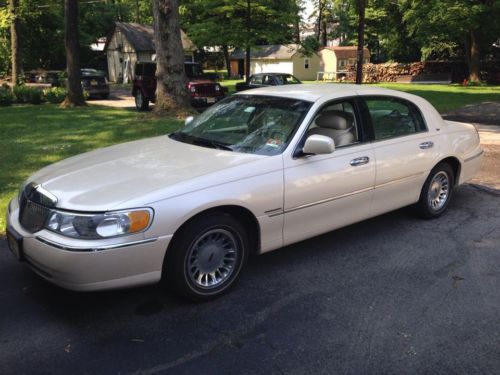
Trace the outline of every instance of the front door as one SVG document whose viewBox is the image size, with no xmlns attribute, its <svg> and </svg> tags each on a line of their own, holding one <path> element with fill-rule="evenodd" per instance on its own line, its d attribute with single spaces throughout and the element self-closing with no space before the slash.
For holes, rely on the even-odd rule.
<svg viewBox="0 0 500 375">
<path fill-rule="evenodd" d="M 284 207 L 284 243 L 288 244 L 356 222 L 369 216 L 375 178 L 375 163 L 371 144 L 367 142 L 360 125 L 359 117 L 355 110 L 355 102 L 346 101 L 328 104 L 320 110 L 304 135 L 304 139 L 313 134 L 329 136 L 337 143 L 334 153 L 323 155 L 301 156 L 284 161 L 284 180 L 285 184 Z"/>
</svg>

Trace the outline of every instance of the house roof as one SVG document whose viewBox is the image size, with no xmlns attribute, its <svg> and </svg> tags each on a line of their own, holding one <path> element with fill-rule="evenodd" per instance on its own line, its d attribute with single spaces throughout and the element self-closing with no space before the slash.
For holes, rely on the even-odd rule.
<svg viewBox="0 0 500 375">
<path fill-rule="evenodd" d="M 137 23 L 133 23 L 115 22 L 115 28 L 112 32 L 120 31 L 135 50 L 137 52 L 155 52 L 153 27 L 139 24 Z M 195 46 L 185 33 L 181 29 L 181 38 L 184 51 L 185 50 L 194 50 Z M 108 38 L 105 48 L 107 50 L 111 38 Z"/>
<path fill-rule="evenodd" d="M 322 50 L 326 49 L 334 52 L 338 58 L 349 58 L 356 57 L 357 47 L 358 46 L 336 46 L 334 47 L 326 47 L 322 48 Z M 370 53 L 369 49 L 365 47 L 363 53 L 364 57 L 370 57 Z"/>
<path fill-rule="evenodd" d="M 286 45 L 267 45 L 257 46 L 251 49 L 251 59 L 290 59 L 294 54 L 298 52 L 299 48 L 298 44 L 290 44 Z M 236 60 L 245 58 L 245 51 L 240 49 L 236 49 L 231 55 L 231 59 L 236 59 Z"/>
</svg>

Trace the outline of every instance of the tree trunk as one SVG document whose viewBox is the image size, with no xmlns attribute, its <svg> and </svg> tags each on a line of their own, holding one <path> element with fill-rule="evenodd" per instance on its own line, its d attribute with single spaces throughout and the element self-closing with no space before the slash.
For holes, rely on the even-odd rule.
<svg viewBox="0 0 500 375">
<path fill-rule="evenodd" d="M 356 84 L 361 84 L 363 79 L 363 61 L 364 39 L 365 15 L 365 7 L 366 5 L 365 0 L 357 0 L 358 20 L 358 40 L 357 51 L 356 80 Z"/>
<path fill-rule="evenodd" d="M 321 30 L 322 16 L 322 1 L 320 0 L 318 0 L 318 15 L 316 29 L 317 29 L 316 34 L 316 38 L 319 43 L 320 41 Z"/>
<path fill-rule="evenodd" d="M 326 48 L 328 39 L 327 28 L 327 23 L 328 22 L 324 21 L 322 23 L 322 40 L 321 45 Z"/>
<path fill-rule="evenodd" d="M 78 0 L 65 0 L 65 40 L 67 79 L 67 95 L 61 106 L 65 107 L 84 106 L 86 105 L 81 84 L 80 57 L 80 49 L 78 25 Z"/>
<path fill-rule="evenodd" d="M 17 86 L 19 83 L 19 77 L 21 69 L 21 61 L 19 41 L 19 31 L 20 27 L 19 12 L 19 0 L 10 0 L 9 5 L 12 21 L 10 29 L 11 35 L 11 53 L 12 75 L 12 79 L 11 81 L 13 86 Z"/>
<path fill-rule="evenodd" d="M 157 81 L 156 100 L 154 110 L 158 113 L 162 113 L 167 112 L 177 116 L 182 116 L 192 112 L 192 108 L 190 102 L 190 94 L 187 88 L 188 82 L 184 67 L 184 53 L 182 45 L 179 21 L 179 5 L 178 0 L 152 0 L 154 23 L 154 39 L 156 51 L 156 56 L 157 66 L 156 73 Z"/>
<path fill-rule="evenodd" d="M 480 56 L 479 43 L 478 43 L 476 31 L 470 29 L 470 35 L 469 54 L 468 52 L 469 58 L 469 81 L 473 81 L 477 82 L 481 80 L 480 77 Z"/>
<path fill-rule="evenodd" d="M 227 45 L 223 45 L 222 47 L 224 56 L 225 63 L 227 71 L 228 78 L 230 78 L 232 75 L 231 68 L 231 64 L 228 46 Z"/>
<path fill-rule="evenodd" d="M 251 50 L 250 46 L 247 46 L 246 50 L 245 59 L 245 81 L 247 82 L 249 81 L 250 71 Z"/>
<path fill-rule="evenodd" d="M 250 71 L 251 49 L 248 39 L 247 40 L 245 59 L 245 81 L 249 83 Z M 251 4 L 251 0 L 247 0 L 246 18 L 246 22 L 247 38 L 248 38 L 251 34 L 252 23 Z"/>
</svg>

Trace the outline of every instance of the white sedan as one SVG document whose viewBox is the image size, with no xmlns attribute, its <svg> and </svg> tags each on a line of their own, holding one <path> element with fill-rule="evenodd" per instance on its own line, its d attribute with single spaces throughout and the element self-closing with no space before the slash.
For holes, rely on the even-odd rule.
<svg viewBox="0 0 500 375">
<path fill-rule="evenodd" d="M 405 93 L 367 86 L 320 84 L 262 88 L 231 96 L 195 118 L 188 118 L 183 128 L 172 134 L 109 147 L 73 157 L 40 170 L 24 183 L 18 196 L 10 202 L 7 216 L 9 245 L 13 253 L 42 277 L 65 288 L 76 290 L 97 290 L 133 286 L 164 281 L 182 295 L 195 300 L 204 300 L 220 295 L 236 282 L 249 254 L 261 254 L 414 203 L 424 218 L 436 218 L 446 210 L 456 186 L 472 178 L 480 167 L 482 156 L 478 134 L 472 125 L 445 121 L 425 99 Z"/>
</svg>

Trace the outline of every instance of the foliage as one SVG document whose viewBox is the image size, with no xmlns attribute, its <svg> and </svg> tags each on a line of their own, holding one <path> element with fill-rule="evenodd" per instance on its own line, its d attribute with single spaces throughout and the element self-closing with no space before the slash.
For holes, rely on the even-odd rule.
<svg viewBox="0 0 500 375">
<path fill-rule="evenodd" d="M 180 10 L 182 19 L 182 25 L 197 46 L 230 46 L 244 48 L 264 44 L 287 43 L 293 40 L 294 30 L 292 26 L 296 20 L 299 8 L 295 0 L 185 0 Z"/>
<path fill-rule="evenodd" d="M 95 106 L 89 106 L 84 108 L 62 109 L 55 105 L 49 104 L 38 106 L 14 106 L 6 108 L 0 108 L 0 161 L 0 229 L 0 233 L 4 233 L 5 225 L 5 210 L 9 200 L 13 198 L 17 191 L 20 184 L 30 175 L 42 167 L 77 154 L 118 143 L 149 137 L 163 135 L 176 130 L 181 124 L 180 120 L 169 118 L 160 119 L 139 113 L 134 110 L 124 110 L 120 108 L 111 108 Z"/>
<path fill-rule="evenodd" d="M 38 88 L 21 85 L 13 87 L 13 93 L 15 97 L 17 103 L 41 104 L 43 101 L 43 92 Z"/>
<path fill-rule="evenodd" d="M 8 86 L 0 86 L 0 107 L 3 106 L 10 106 L 13 102 L 14 100 L 14 96 L 12 92 Z"/>
<path fill-rule="evenodd" d="M 54 87 L 43 90 L 43 95 L 46 101 L 53 104 L 58 104 L 63 102 L 65 98 L 67 93 L 65 88 L 59 87 Z"/>
</svg>

